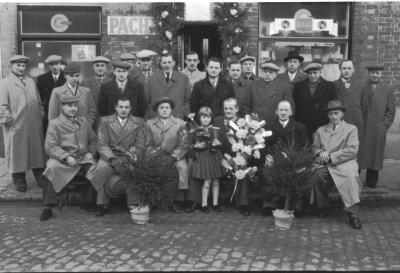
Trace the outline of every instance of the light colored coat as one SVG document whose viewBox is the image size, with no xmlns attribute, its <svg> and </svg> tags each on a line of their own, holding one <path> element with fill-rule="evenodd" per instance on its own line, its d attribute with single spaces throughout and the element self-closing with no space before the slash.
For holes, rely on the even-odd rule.
<svg viewBox="0 0 400 273">
<path fill-rule="evenodd" d="M 358 172 L 357 153 L 359 145 L 357 127 L 342 121 L 340 125 L 334 132 L 330 123 L 324 126 L 318 128 L 314 137 L 314 141 L 312 146 L 314 155 L 317 155 L 324 150 L 330 154 L 332 163 L 327 163 L 327 168 L 346 207 L 349 207 L 359 202 L 360 202 L 361 182 Z"/>
<path fill-rule="evenodd" d="M 42 126 L 42 122 L 44 117 L 44 113 L 39 94 L 33 79 L 26 77 L 26 86 L 12 73 L 7 77 L 0 81 L 0 123 L 3 128 L 5 151 L 5 156 L 9 172 L 14 173 L 24 172 L 33 168 L 43 168 L 45 165 L 44 140 Z M 12 119 L 7 122 L 10 117 Z"/>
<path fill-rule="evenodd" d="M 176 165 L 179 173 L 179 189 L 188 189 L 188 166 L 185 157 L 186 154 L 190 145 L 189 138 L 185 122 L 182 120 L 171 116 L 168 120 L 166 125 L 163 124 L 159 117 L 146 121 L 145 134 L 146 139 L 145 144 L 146 149 L 152 149 L 154 150 L 159 149 L 164 152 L 175 158 L 177 161 Z"/>
<path fill-rule="evenodd" d="M 110 178 L 113 174 L 114 170 L 110 164 L 110 159 L 118 157 L 114 152 L 123 150 L 137 156 L 143 151 L 145 138 L 144 133 L 144 120 L 140 118 L 130 115 L 123 128 L 118 119 L 116 114 L 113 115 L 102 117 L 100 121 L 98 133 L 98 142 L 97 149 L 100 155 L 100 158 L 96 166 L 88 172 L 87 177 L 92 183 L 96 190 L 100 191 L 103 186 Z"/>
<path fill-rule="evenodd" d="M 96 105 L 94 101 L 94 97 L 91 91 L 87 88 L 79 85 L 75 96 L 79 98 L 78 105 L 78 111 L 77 115 L 80 116 L 85 117 L 90 124 L 93 125 L 96 119 L 97 111 Z M 61 105 L 60 96 L 74 96 L 69 88 L 66 83 L 58 88 L 53 89 L 50 99 L 49 106 L 49 110 L 48 117 L 49 121 L 56 118 L 60 115 L 61 110 Z"/>
<path fill-rule="evenodd" d="M 78 173 L 81 168 L 81 166 L 72 167 L 66 164 L 65 159 L 69 156 L 73 156 L 79 164 L 93 164 L 94 160 L 86 160 L 87 153 L 92 153 L 94 156 L 96 152 L 97 136 L 86 119 L 82 117 L 78 117 L 78 121 L 81 127 L 76 128 L 71 121 L 62 114 L 58 118 L 50 121 L 47 132 L 45 145 L 46 151 L 49 156 L 46 168 L 43 174 L 52 184 L 56 192 L 60 192 L 74 177 Z"/>
</svg>

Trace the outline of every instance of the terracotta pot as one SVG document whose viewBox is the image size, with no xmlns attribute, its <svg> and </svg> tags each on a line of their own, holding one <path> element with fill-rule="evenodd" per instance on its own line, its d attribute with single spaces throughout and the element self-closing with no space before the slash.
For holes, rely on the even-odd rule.
<svg viewBox="0 0 400 273">
<path fill-rule="evenodd" d="M 149 216 L 150 210 L 148 205 L 144 206 L 129 206 L 130 211 L 132 220 L 136 224 L 147 224 L 149 220 Z"/>
</svg>

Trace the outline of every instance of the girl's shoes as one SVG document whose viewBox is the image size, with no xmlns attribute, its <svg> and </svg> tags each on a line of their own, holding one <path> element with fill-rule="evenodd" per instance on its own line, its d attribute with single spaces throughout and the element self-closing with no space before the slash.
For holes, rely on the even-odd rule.
<svg viewBox="0 0 400 273">
<path fill-rule="evenodd" d="M 202 206 L 199 210 L 204 213 L 209 213 L 209 207 L 207 206 Z"/>
<path fill-rule="evenodd" d="M 216 212 L 221 212 L 221 209 L 219 205 L 214 205 L 213 207 L 212 205 L 212 209 Z"/>
</svg>

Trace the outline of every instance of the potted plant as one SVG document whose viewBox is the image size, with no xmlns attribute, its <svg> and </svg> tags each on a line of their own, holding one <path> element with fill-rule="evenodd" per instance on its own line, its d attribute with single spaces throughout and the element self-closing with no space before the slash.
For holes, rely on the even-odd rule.
<svg viewBox="0 0 400 273">
<path fill-rule="evenodd" d="M 173 158 L 169 155 L 159 150 L 149 150 L 139 155 L 136 160 L 128 160 L 119 170 L 121 176 L 127 183 L 127 202 L 133 222 L 137 224 L 146 224 L 149 219 L 150 208 L 167 208 L 172 204 L 178 185 L 178 172 Z"/>
<path fill-rule="evenodd" d="M 308 192 L 307 190 L 311 188 L 311 183 L 310 178 L 312 174 L 313 158 L 310 145 L 299 149 L 291 144 L 283 144 L 281 143 L 274 146 L 270 155 L 272 159 L 270 164 L 266 164 L 262 171 L 262 181 L 264 188 L 264 192 L 280 197 L 284 199 L 284 204 L 283 209 L 276 209 L 273 213 L 276 227 L 280 229 L 289 229 L 294 217 L 293 210 L 289 210 L 290 202 L 293 201 L 300 200 L 302 196 Z"/>
</svg>

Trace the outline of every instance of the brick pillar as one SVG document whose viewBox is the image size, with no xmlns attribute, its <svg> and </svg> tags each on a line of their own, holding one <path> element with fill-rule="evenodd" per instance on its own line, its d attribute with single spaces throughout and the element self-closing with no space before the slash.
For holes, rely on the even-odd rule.
<svg viewBox="0 0 400 273">
<path fill-rule="evenodd" d="M 0 4 L 0 37 L 1 37 L 0 41 L 1 61 L 1 69 L 0 78 L 7 76 L 9 72 L 9 59 L 17 53 L 17 4 Z"/>
</svg>

